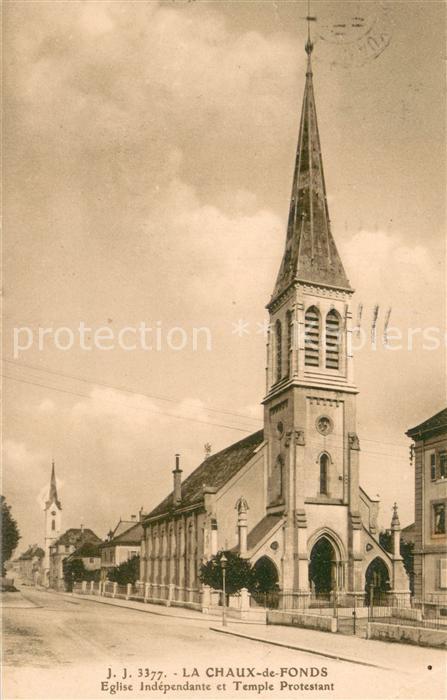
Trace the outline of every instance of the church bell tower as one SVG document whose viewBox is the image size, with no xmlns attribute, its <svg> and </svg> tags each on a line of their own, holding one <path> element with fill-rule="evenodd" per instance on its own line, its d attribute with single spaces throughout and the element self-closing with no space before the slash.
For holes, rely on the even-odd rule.
<svg viewBox="0 0 447 700">
<path fill-rule="evenodd" d="M 359 510 L 358 453 L 359 447 L 356 431 L 355 403 L 357 391 L 354 383 L 351 344 L 351 298 L 353 293 L 331 232 L 315 103 L 311 60 L 313 45 L 309 39 L 306 45 L 307 69 L 284 254 L 271 299 L 267 306 L 271 318 L 267 351 L 266 396 L 264 400 L 265 437 L 268 445 L 267 513 L 282 513 L 285 517 L 283 568 L 283 588 L 306 591 L 309 587 L 309 552 L 313 535 L 333 530 L 334 549 L 338 546 L 337 561 L 333 575 L 339 588 L 358 590 L 361 586 L 359 563 L 361 522 Z"/>
<path fill-rule="evenodd" d="M 45 548 L 44 569 L 47 573 L 49 569 L 49 551 L 51 544 L 61 535 L 61 527 L 62 507 L 57 492 L 57 487 L 55 473 L 55 464 L 53 459 L 49 493 L 48 498 L 45 503 Z"/>
</svg>

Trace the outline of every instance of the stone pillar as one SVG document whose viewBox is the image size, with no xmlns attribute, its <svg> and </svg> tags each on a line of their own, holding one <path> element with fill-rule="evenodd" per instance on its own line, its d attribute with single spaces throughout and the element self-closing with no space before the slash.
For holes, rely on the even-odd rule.
<svg viewBox="0 0 447 700">
<path fill-rule="evenodd" d="M 394 503 L 393 508 L 393 514 L 391 522 L 391 533 L 392 537 L 391 546 L 391 551 L 394 558 L 401 558 L 400 553 L 400 536 L 401 530 L 400 523 L 398 515 L 398 510 L 397 503 Z"/>
<path fill-rule="evenodd" d="M 242 588 L 240 591 L 240 610 L 242 611 L 246 611 L 250 609 L 250 597 L 251 597 L 249 592 L 246 588 Z"/>
<path fill-rule="evenodd" d="M 130 583 L 128 583 L 126 587 L 126 599 L 127 601 L 130 597 L 132 593 L 132 584 Z"/>
<path fill-rule="evenodd" d="M 218 526 L 216 518 L 212 518 L 211 523 L 211 555 L 214 556 L 218 551 Z"/>
<path fill-rule="evenodd" d="M 179 543 L 178 562 L 179 576 L 178 580 L 178 584 L 181 589 L 184 589 L 186 584 L 185 579 L 185 562 L 186 546 L 185 525 L 185 521 L 184 516 L 179 524 Z"/>
<path fill-rule="evenodd" d="M 361 538 L 362 522 L 359 510 L 359 456 L 360 446 L 357 434 L 352 432 L 348 434 L 348 486 L 349 508 L 349 576 L 348 587 L 353 592 L 363 592 L 364 585 L 362 567 L 363 555 Z"/>
<path fill-rule="evenodd" d="M 241 496 L 236 503 L 235 508 L 238 513 L 238 519 L 237 523 L 238 531 L 238 537 L 239 553 L 241 557 L 245 556 L 247 552 L 247 518 L 248 520 L 247 512 L 249 508 L 247 502 L 243 496 Z"/>
<path fill-rule="evenodd" d="M 211 590 L 209 586 L 205 585 L 203 585 L 202 590 L 202 598 L 201 602 L 202 606 L 202 612 L 205 613 L 209 612 L 209 611 L 211 604 Z"/>
<path fill-rule="evenodd" d="M 308 533 L 307 526 L 307 519 L 304 500 L 305 490 L 304 472 L 305 454 L 305 434 L 303 429 L 296 429 L 295 434 L 294 475 L 295 480 L 294 515 L 294 523 L 296 531 L 296 563 L 295 590 L 305 593 L 309 591 L 308 565 L 309 555 L 307 548 Z"/>
</svg>

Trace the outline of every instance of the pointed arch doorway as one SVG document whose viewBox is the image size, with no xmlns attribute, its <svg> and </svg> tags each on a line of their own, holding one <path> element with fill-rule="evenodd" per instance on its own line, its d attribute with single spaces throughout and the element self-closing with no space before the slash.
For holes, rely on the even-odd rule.
<svg viewBox="0 0 447 700">
<path fill-rule="evenodd" d="M 325 597 L 329 598 L 331 593 L 334 589 L 336 577 L 336 568 L 337 558 L 335 549 L 333 545 L 327 537 L 324 536 L 319 538 L 312 548 L 310 553 L 309 570 L 309 580 L 311 591 L 316 595 L 323 598 Z"/>
<path fill-rule="evenodd" d="M 389 591 L 391 587 L 389 573 L 388 569 L 384 562 L 380 557 L 376 557 L 368 566 L 365 573 L 365 602 L 369 604 L 373 603 L 374 605 L 385 604 Z"/>
</svg>

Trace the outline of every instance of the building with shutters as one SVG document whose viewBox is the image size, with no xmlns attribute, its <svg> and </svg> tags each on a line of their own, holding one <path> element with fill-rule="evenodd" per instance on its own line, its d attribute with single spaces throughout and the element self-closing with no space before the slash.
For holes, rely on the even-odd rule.
<svg viewBox="0 0 447 700">
<path fill-rule="evenodd" d="M 409 430 L 405 434 L 413 440 L 415 467 L 415 505 L 414 542 L 414 585 L 415 597 L 422 600 L 447 604 L 447 538 L 446 521 L 447 499 L 447 408 Z"/>
</svg>

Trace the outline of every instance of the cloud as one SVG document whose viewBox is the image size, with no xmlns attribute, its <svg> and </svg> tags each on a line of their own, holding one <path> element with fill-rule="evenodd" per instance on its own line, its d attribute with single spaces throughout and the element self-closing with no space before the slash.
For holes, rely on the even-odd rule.
<svg viewBox="0 0 447 700">
<path fill-rule="evenodd" d="M 107 145 L 120 149 L 143 143 L 149 148 L 146 159 L 157 144 L 208 131 L 210 142 L 224 132 L 239 143 L 241 122 L 251 122 L 255 132 L 256 125 L 270 120 L 270 129 L 264 135 L 274 143 L 274 130 L 278 129 L 289 100 L 286 96 L 294 78 L 284 67 L 293 64 L 296 47 L 283 36 L 265 36 L 253 31 L 238 34 L 230 33 L 220 13 L 197 7 L 182 9 L 161 7 L 155 2 L 139 7 L 134 3 L 129 11 L 120 3 L 102 2 L 61 8 L 42 6 L 27 10 L 28 22 L 23 22 L 14 45 L 16 66 L 15 95 L 33 111 L 33 118 L 26 109 L 24 117 L 32 133 L 58 142 L 65 148 L 67 135 L 80 137 L 79 148 L 100 151 Z M 11 12 L 14 21 L 20 21 L 20 11 Z M 75 151 L 76 143 L 71 142 L 69 147 Z"/>
<path fill-rule="evenodd" d="M 43 466 L 46 456 L 40 452 L 34 451 L 24 442 L 19 442 L 12 439 L 6 439 L 3 443 L 3 462 L 5 473 L 9 475 L 13 471 L 15 476 L 22 475 L 30 472 L 34 472 Z"/>
<path fill-rule="evenodd" d="M 341 256 L 356 292 L 356 299 L 363 302 L 368 301 L 371 311 L 374 303 L 379 303 L 383 314 L 387 308 L 392 307 L 392 320 L 402 328 L 414 323 L 416 318 L 420 321 L 424 318 L 424 325 L 428 326 L 439 320 L 439 305 L 436 301 L 443 279 L 438 265 L 429 249 L 419 244 L 408 245 L 403 234 L 380 231 L 368 231 L 362 230 L 340 245 Z"/>
<path fill-rule="evenodd" d="M 50 399 L 44 399 L 39 405 L 37 409 L 40 413 L 48 414 L 49 413 L 53 413 L 56 407 L 55 402 Z"/>
</svg>

